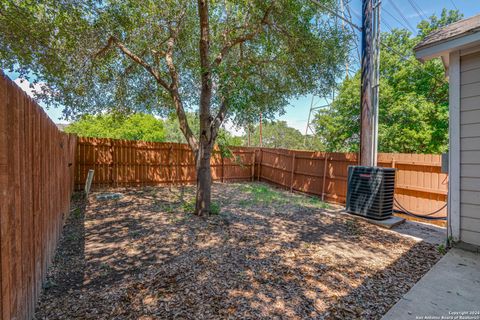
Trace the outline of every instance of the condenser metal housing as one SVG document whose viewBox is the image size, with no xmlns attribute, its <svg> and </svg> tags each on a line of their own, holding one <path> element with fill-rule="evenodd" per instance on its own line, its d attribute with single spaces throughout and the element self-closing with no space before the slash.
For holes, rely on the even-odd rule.
<svg viewBox="0 0 480 320">
<path fill-rule="evenodd" d="M 375 219 L 385 219 L 391 217 L 393 210 L 395 179 L 395 169 L 391 168 L 360 166 L 349 166 L 348 171 L 347 196 L 346 207 L 347 212 Z"/>
</svg>

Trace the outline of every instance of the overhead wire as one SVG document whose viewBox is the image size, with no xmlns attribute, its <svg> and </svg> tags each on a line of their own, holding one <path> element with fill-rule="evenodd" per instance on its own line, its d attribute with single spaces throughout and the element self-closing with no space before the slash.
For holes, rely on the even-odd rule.
<svg viewBox="0 0 480 320">
<path fill-rule="evenodd" d="M 405 23 L 409 26 L 413 33 L 415 30 L 415 29 L 410 23 L 406 17 L 404 15 L 400 9 L 396 6 L 395 1 L 390 1 L 393 7 L 397 12 Z"/>
<path fill-rule="evenodd" d="M 410 0 L 408 0 L 408 1 L 412 7 L 416 12 L 419 16 L 420 17 L 424 20 L 425 20 L 425 16 L 423 11 L 417 4 L 416 5 L 414 1 Z"/>
<path fill-rule="evenodd" d="M 458 8 L 454 2 L 455 1 L 451 0 L 450 1 L 455 9 L 458 10 Z"/>
<path fill-rule="evenodd" d="M 386 13 L 396 21 L 403 27 L 406 29 L 410 30 L 410 31 L 414 32 L 415 31 L 411 29 L 407 26 L 391 13 L 385 8 L 382 8 L 382 11 Z"/>
</svg>

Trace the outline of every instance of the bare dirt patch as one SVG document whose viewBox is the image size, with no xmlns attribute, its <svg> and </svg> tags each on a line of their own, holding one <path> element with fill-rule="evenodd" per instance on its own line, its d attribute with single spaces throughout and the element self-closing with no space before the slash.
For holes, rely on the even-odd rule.
<svg viewBox="0 0 480 320">
<path fill-rule="evenodd" d="M 337 208 L 328 208 L 317 200 L 275 189 L 260 183 L 247 184 L 215 184 L 212 190 L 221 212 L 205 219 L 189 214 L 194 188 L 147 187 L 140 189 L 117 189 L 108 191 L 123 192 L 125 196 L 120 200 L 97 201 L 94 193 L 85 207 L 79 201 L 65 228 L 62 241 L 36 312 L 36 319 L 203 319 L 236 318 L 334 319 L 355 318 L 378 319 L 418 281 L 440 257 L 434 245 L 414 240 L 379 228 L 345 215 L 336 214 Z"/>
</svg>

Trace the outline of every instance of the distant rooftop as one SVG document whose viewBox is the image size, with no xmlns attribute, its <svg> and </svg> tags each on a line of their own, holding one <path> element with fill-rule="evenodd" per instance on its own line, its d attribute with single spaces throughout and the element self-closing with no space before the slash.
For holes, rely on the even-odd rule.
<svg viewBox="0 0 480 320">
<path fill-rule="evenodd" d="M 417 51 L 430 46 L 436 45 L 442 42 L 448 41 L 468 35 L 480 31 L 480 14 L 475 16 L 453 23 L 431 33 L 423 40 L 413 49 Z"/>
</svg>

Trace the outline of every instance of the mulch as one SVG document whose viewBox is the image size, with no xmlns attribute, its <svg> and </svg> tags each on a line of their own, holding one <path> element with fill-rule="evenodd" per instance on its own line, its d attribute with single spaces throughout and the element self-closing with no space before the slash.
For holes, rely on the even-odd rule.
<svg viewBox="0 0 480 320">
<path fill-rule="evenodd" d="M 276 189 L 282 201 L 262 201 L 246 190 L 244 184 L 213 184 L 213 197 L 221 207 L 220 214 L 204 218 L 185 212 L 186 205 L 195 196 L 193 187 L 149 187 L 133 189 L 109 189 L 125 195 L 119 200 L 97 201 L 93 193 L 87 202 L 77 199 L 74 203 L 36 311 L 35 319 L 326 319 L 380 319 L 441 257 L 435 246 L 383 230 L 358 219 L 337 213 L 338 207 L 321 208 L 303 196 Z"/>
</svg>

